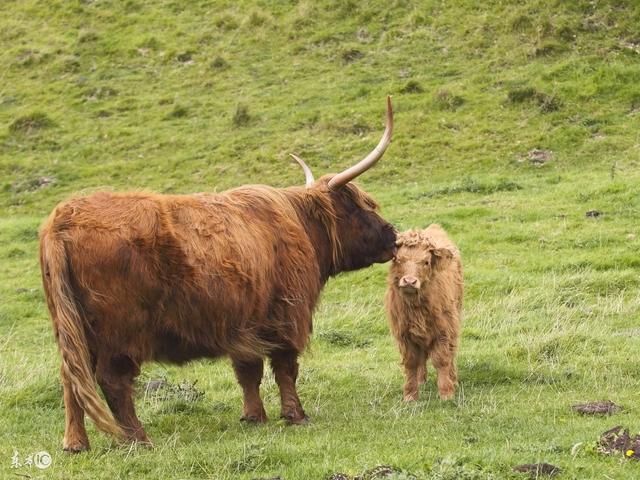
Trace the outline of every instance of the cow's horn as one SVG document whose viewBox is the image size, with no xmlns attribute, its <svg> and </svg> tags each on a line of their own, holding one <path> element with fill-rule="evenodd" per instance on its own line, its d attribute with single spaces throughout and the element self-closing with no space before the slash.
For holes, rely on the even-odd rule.
<svg viewBox="0 0 640 480">
<path fill-rule="evenodd" d="M 373 166 L 382 156 L 390 143 L 393 129 L 393 111 L 391 101 L 391 96 L 387 96 L 387 105 L 386 128 L 380 141 L 373 151 L 368 154 L 365 158 L 356 164 L 331 178 L 328 184 L 329 188 L 335 190 L 346 184 Z"/>
<path fill-rule="evenodd" d="M 314 182 L 315 181 L 311 170 L 305 162 L 301 158 L 294 154 L 290 153 L 289 155 L 300 165 L 304 172 L 305 176 L 306 187 L 310 187 Z"/>
</svg>

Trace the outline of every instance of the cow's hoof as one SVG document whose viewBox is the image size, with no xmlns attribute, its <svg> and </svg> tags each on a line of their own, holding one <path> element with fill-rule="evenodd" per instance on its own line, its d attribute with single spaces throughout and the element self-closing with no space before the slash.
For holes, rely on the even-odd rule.
<svg viewBox="0 0 640 480">
<path fill-rule="evenodd" d="M 243 415 L 240 419 L 241 422 L 244 422 L 252 424 L 259 424 L 264 423 L 267 421 L 267 417 L 265 416 L 251 415 Z"/>
<path fill-rule="evenodd" d="M 80 453 L 89 450 L 89 445 L 78 442 L 74 442 L 76 443 L 71 443 L 63 446 L 63 451 L 74 454 Z"/>
<path fill-rule="evenodd" d="M 288 414 L 283 414 L 281 417 L 290 425 L 306 425 L 310 423 L 310 418 L 305 414 L 300 415 Z"/>
<path fill-rule="evenodd" d="M 144 439 L 136 439 L 132 440 L 132 443 L 135 443 L 136 446 L 144 447 L 145 448 L 151 449 L 155 448 L 153 443 L 150 439 L 146 438 Z"/>
</svg>

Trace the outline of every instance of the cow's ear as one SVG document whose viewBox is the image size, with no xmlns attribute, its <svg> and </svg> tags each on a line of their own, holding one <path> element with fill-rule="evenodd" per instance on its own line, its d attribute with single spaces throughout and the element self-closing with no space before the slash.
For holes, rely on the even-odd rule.
<svg viewBox="0 0 640 480">
<path fill-rule="evenodd" d="M 441 270 L 445 268 L 450 262 L 454 255 L 454 251 L 452 249 L 444 247 L 446 248 L 436 248 L 432 250 L 432 261 L 433 267 L 437 270 Z"/>
</svg>

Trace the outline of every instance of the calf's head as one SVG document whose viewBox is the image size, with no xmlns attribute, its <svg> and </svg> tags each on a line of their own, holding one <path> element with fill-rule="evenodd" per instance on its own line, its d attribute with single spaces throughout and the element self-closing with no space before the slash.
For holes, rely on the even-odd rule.
<svg viewBox="0 0 640 480">
<path fill-rule="evenodd" d="M 448 248 L 436 248 L 422 231 L 413 231 L 399 233 L 396 244 L 398 249 L 390 270 L 390 280 L 403 294 L 414 295 L 427 288 L 435 272 L 444 269 L 449 261 L 453 258 L 454 252 Z"/>
<path fill-rule="evenodd" d="M 314 189 L 330 202 L 335 222 L 334 242 L 339 245 L 333 272 L 354 270 L 368 266 L 374 263 L 383 263 L 392 259 L 396 251 L 396 232 L 393 226 L 378 214 L 378 205 L 370 196 L 350 181 L 370 168 L 382 157 L 391 140 L 393 125 L 393 113 L 390 97 L 387 97 L 387 108 L 386 127 L 380 142 L 364 159 L 339 174 L 324 176 L 315 182 L 312 172 L 303 160 L 295 155 L 291 155 L 299 164 L 305 173 L 307 189 Z"/>
</svg>

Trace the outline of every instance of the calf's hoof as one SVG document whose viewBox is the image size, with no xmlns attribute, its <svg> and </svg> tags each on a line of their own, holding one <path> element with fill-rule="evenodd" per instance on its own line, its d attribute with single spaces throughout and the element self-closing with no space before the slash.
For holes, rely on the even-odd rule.
<svg viewBox="0 0 640 480">
<path fill-rule="evenodd" d="M 403 400 L 406 402 L 413 402 L 418 400 L 419 396 L 419 394 L 417 390 L 413 391 L 413 390 L 409 391 L 405 391 L 403 394 Z"/>
<path fill-rule="evenodd" d="M 440 391 L 439 394 L 441 400 L 445 401 L 452 400 L 454 396 L 454 390 L 449 390 L 451 391 L 446 390 L 448 391 Z"/>
</svg>

